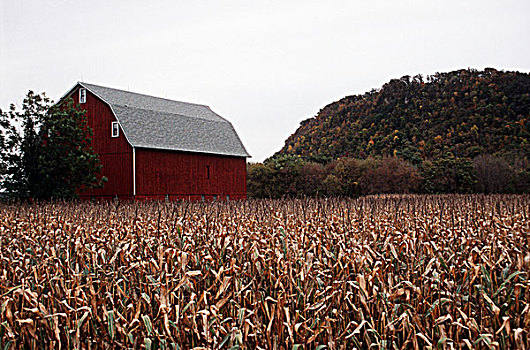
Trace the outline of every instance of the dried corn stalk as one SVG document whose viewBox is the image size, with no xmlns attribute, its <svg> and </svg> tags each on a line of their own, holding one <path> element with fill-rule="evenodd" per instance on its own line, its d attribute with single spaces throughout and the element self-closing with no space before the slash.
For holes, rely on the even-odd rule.
<svg viewBox="0 0 530 350">
<path fill-rule="evenodd" d="M 87 348 L 199 348 L 228 349 L 232 347 L 281 349 L 424 348 L 530 348 L 530 282 L 529 196 L 381 196 L 356 199 L 263 200 L 219 203 L 160 203 L 7 205 L 0 205 L 0 347 Z"/>
</svg>

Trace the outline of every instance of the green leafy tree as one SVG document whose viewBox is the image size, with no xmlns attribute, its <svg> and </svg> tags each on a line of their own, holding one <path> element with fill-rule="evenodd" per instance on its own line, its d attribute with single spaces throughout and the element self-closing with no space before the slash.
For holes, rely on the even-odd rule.
<svg viewBox="0 0 530 350">
<path fill-rule="evenodd" d="M 9 111 L 5 112 L 0 111 L 0 125 L 2 129 L 0 138 L 2 171 L 1 187 L 5 191 L 12 197 L 21 198 L 29 198 L 38 186 L 39 172 L 38 165 L 40 156 L 43 152 L 40 145 L 38 132 L 48 110 L 51 106 L 51 101 L 43 94 L 39 95 L 29 91 L 22 104 L 22 111 L 17 111 L 15 105 L 11 104 Z"/>
<path fill-rule="evenodd" d="M 283 196 L 292 197 L 298 197 L 301 195 L 300 182 L 300 175 L 302 164 L 302 160 L 297 157 L 291 156 L 285 156 L 274 159 L 266 164 L 271 167 L 273 175 L 272 179 L 273 189 L 273 198 L 279 198 Z"/>
<path fill-rule="evenodd" d="M 273 170 L 269 167 L 261 163 L 249 163 L 247 166 L 247 193 L 249 197 L 254 198 L 272 198 L 274 189 L 272 184 Z"/>
<path fill-rule="evenodd" d="M 86 113 L 75 106 L 70 98 L 55 106 L 44 94 L 37 94 L 29 91 L 22 105 L 22 111 L 17 111 L 13 104 L 7 112 L 0 111 L 0 125 L 2 129 L 0 136 L 0 150 L 2 175 L 0 185 L 9 197 L 17 199 L 36 199 L 40 200 L 77 198 L 79 192 L 85 189 L 102 186 L 105 178 L 101 176 L 101 166 L 98 156 L 91 147 L 91 130 L 87 124 Z"/>
<path fill-rule="evenodd" d="M 472 192 L 476 184 L 476 177 L 474 173 L 472 160 L 456 157 L 450 152 L 431 162 L 425 162 L 423 168 L 424 188 L 427 193 L 468 193 Z"/>
</svg>

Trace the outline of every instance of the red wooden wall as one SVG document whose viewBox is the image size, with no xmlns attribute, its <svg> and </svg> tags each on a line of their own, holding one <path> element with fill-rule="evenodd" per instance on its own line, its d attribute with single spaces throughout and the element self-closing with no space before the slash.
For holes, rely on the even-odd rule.
<svg viewBox="0 0 530 350">
<path fill-rule="evenodd" d="M 118 138 L 111 138 L 111 123 L 116 120 L 109 106 L 87 90 L 86 103 L 80 104 L 81 108 L 87 111 L 88 123 L 93 132 L 92 142 L 92 146 L 95 152 L 98 153 L 100 161 L 103 166 L 102 173 L 108 180 L 104 185 L 104 187 L 85 191 L 79 195 L 82 197 L 89 198 L 93 197 L 102 198 L 112 198 L 117 195 L 121 197 L 132 197 L 133 190 L 132 177 L 132 148 L 126 139 L 121 129 Z M 76 105 L 79 99 L 78 88 L 71 95 Z"/>
<path fill-rule="evenodd" d="M 228 195 L 230 199 L 246 199 L 246 159 L 242 157 L 234 157 L 174 151 L 165 151 L 149 149 L 136 149 L 136 186 L 138 198 L 153 198 L 164 199 L 167 194 L 170 199 L 183 199 L 200 200 L 204 195 L 204 199 L 211 200 L 216 196 L 218 200 L 226 200 Z"/>
</svg>

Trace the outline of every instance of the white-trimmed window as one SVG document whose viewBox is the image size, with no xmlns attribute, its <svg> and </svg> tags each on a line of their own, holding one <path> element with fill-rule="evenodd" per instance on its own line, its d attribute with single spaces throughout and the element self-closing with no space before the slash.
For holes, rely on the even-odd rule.
<svg viewBox="0 0 530 350">
<path fill-rule="evenodd" d="M 112 138 L 119 137 L 119 123 L 116 121 L 111 123 L 111 136 L 114 137 Z"/>
<path fill-rule="evenodd" d="M 80 88 L 79 91 L 79 103 L 81 104 L 86 103 L 86 89 L 84 88 Z"/>
</svg>

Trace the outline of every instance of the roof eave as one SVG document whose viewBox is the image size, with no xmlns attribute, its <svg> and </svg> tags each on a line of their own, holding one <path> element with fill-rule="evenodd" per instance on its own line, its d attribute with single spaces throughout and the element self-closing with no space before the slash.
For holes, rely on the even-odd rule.
<svg viewBox="0 0 530 350">
<path fill-rule="evenodd" d="M 137 144 L 133 147 L 137 148 L 157 150 L 168 151 L 181 152 L 194 153 L 207 154 L 212 155 L 227 156 L 243 158 L 252 158 L 247 152 L 239 154 L 224 152 L 217 152 L 201 150 L 183 149 L 174 148 L 168 147 L 159 147 L 148 145 Z"/>
<path fill-rule="evenodd" d="M 62 101 L 73 93 L 77 87 L 78 86 L 80 86 L 80 82 L 78 81 L 73 87 L 60 97 L 56 103 L 54 104 L 56 105 L 62 102 Z"/>
</svg>

